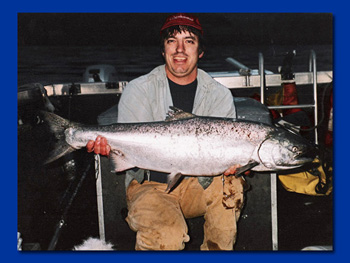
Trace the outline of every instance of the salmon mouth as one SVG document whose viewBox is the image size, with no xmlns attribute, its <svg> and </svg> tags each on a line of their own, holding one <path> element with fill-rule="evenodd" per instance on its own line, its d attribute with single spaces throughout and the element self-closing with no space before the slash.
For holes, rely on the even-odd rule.
<svg viewBox="0 0 350 263">
<path fill-rule="evenodd" d="M 306 146 L 304 149 L 304 150 L 298 152 L 294 155 L 294 159 L 302 161 L 307 160 L 314 160 L 316 157 L 318 153 L 317 149 L 309 146 Z"/>
<path fill-rule="evenodd" d="M 307 163 L 309 163 L 313 161 L 313 158 L 307 157 L 297 157 L 299 158 L 295 158 L 294 162 L 291 162 L 290 165 L 292 166 L 299 165 L 299 166 L 303 165 Z"/>
<path fill-rule="evenodd" d="M 301 166 L 307 163 L 309 163 L 313 161 L 316 158 L 317 154 L 314 150 L 310 149 L 308 149 L 308 150 L 304 152 L 304 151 L 299 152 L 293 155 L 293 160 L 294 161 L 290 162 L 290 166 Z M 288 164 L 285 166 L 289 166 Z"/>
</svg>

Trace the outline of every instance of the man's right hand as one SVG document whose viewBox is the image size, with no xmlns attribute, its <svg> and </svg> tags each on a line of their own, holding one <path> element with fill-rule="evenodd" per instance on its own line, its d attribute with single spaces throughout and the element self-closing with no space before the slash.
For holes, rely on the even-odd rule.
<svg viewBox="0 0 350 263">
<path fill-rule="evenodd" d="M 236 169 L 241 167 L 241 165 L 239 164 L 235 164 L 237 165 L 234 165 L 227 169 L 224 173 L 225 176 L 234 175 L 236 173 Z M 250 173 L 249 169 L 248 171 L 244 172 L 245 175 L 249 175 Z"/>
<path fill-rule="evenodd" d="M 107 140 L 106 138 L 98 135 L 95 141 L 91 140 L 89 140 L 86 146 L 88 152 L 94 152 L 95 154 L 99 154 L 108 156 L 110 152 L 111 148 L 109 144 L 108 146 Z"/>
</svg>

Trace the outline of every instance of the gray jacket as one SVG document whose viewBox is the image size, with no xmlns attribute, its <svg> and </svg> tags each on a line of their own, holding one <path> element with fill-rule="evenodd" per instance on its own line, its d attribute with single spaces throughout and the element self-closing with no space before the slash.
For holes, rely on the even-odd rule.
<svg viewBox="0 0 350 263">
<path fill-rule="evenodd" d="M 169 107 L 173 105 L 169 86 L 165 70 L 165 64 L 155 68 L 149 73 L 131 81 L 125 88 L 120 99 L 118 107 L 118 122 L 120 123 L 161 121 L 165 120 Z M 197 80 L 198 84 L 192 113 L 201 116 L 223 117 L 236 118 L 236 111 L 232 95 L 228 88 L 215 81 L 211 76 L 202 70 L 198 68 Z M 126 180 L 126 188 L 134 178 L 140 183 L 144 178 L 144 170 L 135 171 L 128 170 Z M 199 177 L 199 180 L 205 189 L 211 183 L 207 179 L 212 179 L 212 177 Z"/>
</svg>

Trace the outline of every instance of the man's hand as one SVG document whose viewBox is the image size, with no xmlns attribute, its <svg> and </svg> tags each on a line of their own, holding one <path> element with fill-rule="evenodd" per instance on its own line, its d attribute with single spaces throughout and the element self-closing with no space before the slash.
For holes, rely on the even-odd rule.
<svg viewBox="0 0 350 263">
<path fill-rule="evenodd" d="M 88 152 L 94 152 L 95 154 L 99 154 L 108 156 L 110 152 L 111 148 L 109 144 L 108 146 L 107 140 L 106 138 L 98 135 L 95 141 L 91 140 L 89 140 L 86 146 Z"/>
<path fill-rule="evenodd" d="M 237 165 L 234 165 L 229 168 L 223 173 L 225 176 L 234 175 L 236 172 L 237 168 L 241 167 L 241 165 L 239 164 L 235 164 Z M 250 171 L 248 171 L 244 172 L 245 175 L 249 175 L 250 173 Z"/>
</svg>

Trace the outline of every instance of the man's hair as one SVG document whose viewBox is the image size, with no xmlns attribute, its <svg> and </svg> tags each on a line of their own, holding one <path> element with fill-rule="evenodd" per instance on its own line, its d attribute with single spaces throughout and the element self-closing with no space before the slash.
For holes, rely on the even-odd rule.
<svg viewBox="0 0 350 263">
<path fill-rule="evenodd" d="M 198 45 L 199 43 L 198 50 L 198 54 L 200 54 L 205 51 L 205 41 L 202 34 L 201 34 L 200 30 L 197 29 L 193 27 L 184 25 L 175 25 L 177 26 L 172 26 L 163 30 L 161 33 L 160 44 L 161 52 L 164 52 L 164 41 L 173 36 L 177 33 L 181 33 L 186 31 L 195 35 L 198 37 Z"/>
</svg>

